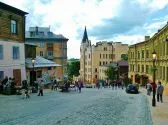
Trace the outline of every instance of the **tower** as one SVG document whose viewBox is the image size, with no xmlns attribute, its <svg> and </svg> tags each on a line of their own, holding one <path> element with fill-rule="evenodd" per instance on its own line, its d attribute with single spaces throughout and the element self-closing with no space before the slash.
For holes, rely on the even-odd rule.
<svg viewBox="0 0 168 125">
<path fill-rule="evenodd" d="M 86 65 L 85 66 L 86 56 L 86 52 L 88 47 L 92 45 L 91 44 L 88 38 L 86 27 L 86 25 L 84 31 L 84 32 L 81 44 L 80 49 L 80 78 L 83 82 L 84 83 L 85 83 L 86 77 L 86 73 L 85 69 Z"/>
</svg>

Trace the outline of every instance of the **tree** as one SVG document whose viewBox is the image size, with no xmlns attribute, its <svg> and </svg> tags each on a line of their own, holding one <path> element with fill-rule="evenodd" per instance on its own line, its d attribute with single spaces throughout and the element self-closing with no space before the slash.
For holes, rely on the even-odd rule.
<svg viewBox="0 0 168 125">
<path fill-rule="evenodd" d="M 108 67 L 106 71 L 105 69 L 105 74 L 109 80 L 115 80 L 116 78 L 116 72 L 114 67 L 109 67 L 109 69 Z"/>
<path fill-rule="evenodd" d="M 67 69 L 68 79 L 72 79 L 73 77 L 74 76 L 72 75 L 77 76 L 79 75 L 80 65 L 80 61 L 73 61 L 67 64 Z"/>
<path fill-rule="evenodd" d="M 128 55 L 126 54 L 121 54 L 121 60 L 127 61 L 128 59 Z"/>
</svg>

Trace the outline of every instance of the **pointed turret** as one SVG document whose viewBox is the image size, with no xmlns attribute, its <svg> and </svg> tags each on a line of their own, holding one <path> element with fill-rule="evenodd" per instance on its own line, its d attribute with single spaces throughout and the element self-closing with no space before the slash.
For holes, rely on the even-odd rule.
<svg viewBox="0 0 168 125">
<path fill-rule="evenodd" d="M 85 25 L 85 28 L 83 36 L 82 43 L 86 43 L 88 41 L 88 37 L 86 27 Z"/>
</svg>

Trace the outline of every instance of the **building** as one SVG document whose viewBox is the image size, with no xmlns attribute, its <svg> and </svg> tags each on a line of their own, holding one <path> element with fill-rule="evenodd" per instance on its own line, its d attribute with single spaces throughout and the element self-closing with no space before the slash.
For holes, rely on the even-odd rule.
<svg viewBox="0 0 168 125">
<path fill-rule="evenodd" d="M 108 41 L 97 42 L 96 45 L 91 45 L 91 41 L 88 38 L 86 27 L 85 28 L 84 33 L 80 48 L 80 74 L 81 80 L 86 83 L 95 83 L 96 81 L 97 80 L 101 78 L 100 74 L 102 74 L 99 71 L 99 67 L 105 65 L 109 64 L 113 62 L 117 62 L 117 61 L 121 60 L 121 55 L 123 54 L 127 54 L 128 52 L 128 46 L 127 44 L 123 44 L 120 42 L 106 42 Z"/>
<path fill-rule="evenodd" d="M 62 65 L 58 67 L 57 67 L 55 72 L 54 77 L 56 77 L 62 80 L 64 76 L 65 71 L 67 62 L 67 41 L 69 40 L 62 35 L 61 34 L 57 35 L 50 31 L 50 27 L 31 27 L 30 26 L 29 31 L 26 32 L 26 43 L 32 43 L 37 45 L 36 50 L 36 55 L 39 56 L 44 57 L 46 59 L 53 61 L 57 64 Z"/>
<path fill-rule="evenodd" d="M 132 45 L 129 48 L 129 77 L 132 79 L 133 83 L 138 83 L 144 85 L 146 84 L 148 79 L 151 81 L 153 81 L 153 72 L 155 69 L 156 73 L 156 82 L 160 81 L 166 86 L 165 89 L 167 91 L 165 91 L 168 95 L 168 41 L 168 22 L 163 28 L 159 29 L 157 33 L 153 36 L 151 38 L 148 36 L 145 37 L 145 41 Z M 156 67 L 157 68 L 153 68 L 153 64 L 152 53 L 155 51 L 157 55 L 157 58 L 155 63 Z"/>
<path fill-rule="evenodd" d="M 120 61 L 109 63 L 111 64 L 107 64 L 105 65 L 99 66 L 99 79 L 103 80 L 107 80 L 107 76 L 105 74 L 105 70 L 106 70 L 110 67 L 114 67 L 115 68 L 116 76 L 117 74 L 117 79 L 123 78 L 128 76 L 128 61 L 124 61 L 120 60 Z"/>
<path fill-rule="evenodd" d="M 16 85 L 20 85 L 22 80 L 25 80 L 26 78 L 25 67 L 25 51 L 24 47 L 25 37 L 25 15 L 29 13 L 27 13 L 21 10 L 0 2 L 0 79 L 2 79 L 6 76 L 10 77 L 15 78 L 15 81 Z"/>
</svg>

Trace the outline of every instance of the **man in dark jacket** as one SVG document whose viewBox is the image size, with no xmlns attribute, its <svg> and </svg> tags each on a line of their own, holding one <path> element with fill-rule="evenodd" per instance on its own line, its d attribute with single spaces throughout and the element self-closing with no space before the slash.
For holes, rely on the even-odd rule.
<svg viewBox="0 0 168 125">
<path fill-rule="evenodd" d="M 157 99 L 158 103 L 159 101 L 163 102 L 162 97 L 164 89 L 163 85 L 161 85 L 161 82 L 158 82 L 157 89 Z"/>
</svg>

